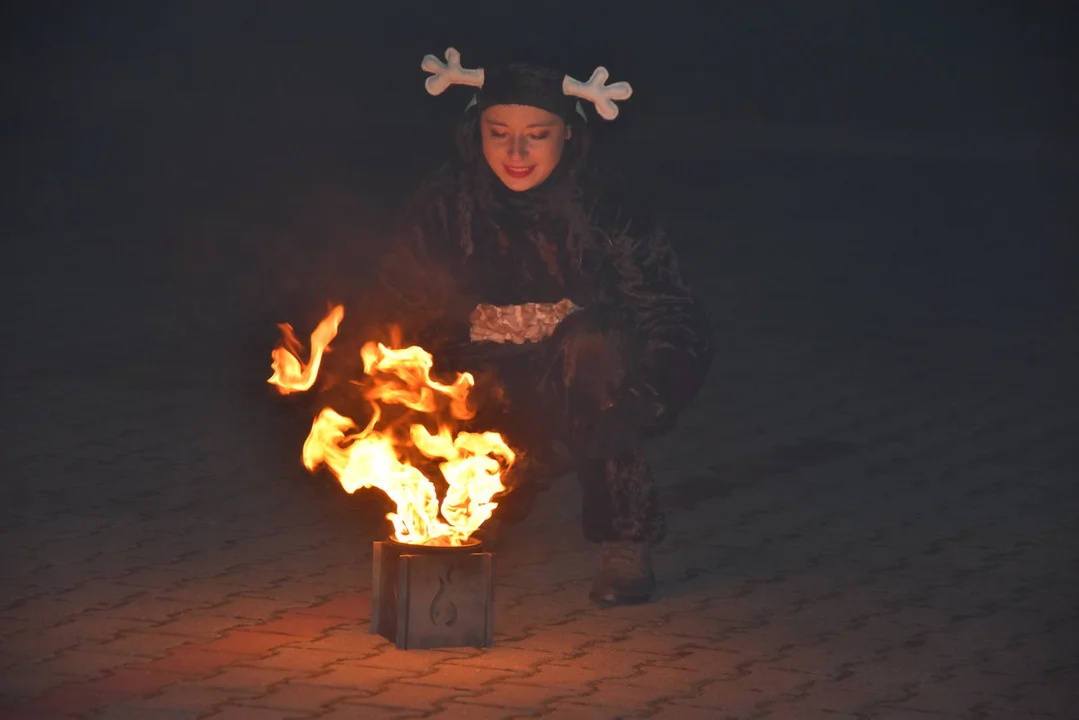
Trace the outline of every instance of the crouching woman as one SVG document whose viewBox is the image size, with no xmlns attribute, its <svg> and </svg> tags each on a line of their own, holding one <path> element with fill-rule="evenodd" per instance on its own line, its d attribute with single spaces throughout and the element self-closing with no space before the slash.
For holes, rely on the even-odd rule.
<svg viewBox="0 0 1079 720">
<path fill-rule="evenodd" d="M 582 522 L 585 538 L 601 545 L 600 562 L 590 597 L 604 605 L 647 602 L 656 587 L 649 549 L 665 537 L 666 525 L 643 448 L 648 440 L 669 431 L 685 406 L 699 390 L 712 359 L 712 334 L 708 320 L 680 272 L 673 248 L 641 197 L 634 196 L 621 179 L 590 161 L 586 104 L 608 120 L 618 113 L 613 101 L 630 96 L 627 84 L 580 83 L 548 68 L 516 64 L 466 71 L 452 49 L 444 62 L 428 55 L 428 91 L 438 95 L 450 84 L 471 85 L 475 94 L 456 127 L 457 153 L 424 184 L 411 203 L 403 235 L 381 264 L 382 289 L 402 323 L 456 371 L 471 371 L 478 379 L 480 426 L 502 432 L 523 457 L 496 514 L 505 522 L 521 517 L 560 457 L 576 470 L 582 490 Z"/>
</svg>

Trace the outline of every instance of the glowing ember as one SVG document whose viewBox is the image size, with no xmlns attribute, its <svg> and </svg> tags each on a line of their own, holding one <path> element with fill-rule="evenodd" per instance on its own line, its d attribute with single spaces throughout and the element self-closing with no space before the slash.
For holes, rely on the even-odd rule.
<svg viewBox="0 0 1079 720">
<path fill-rule="evenodd" d="M 397 349 L 369 341 L 361 350 L 364 370 L 372 382 L 365 395 L 372 408 L 372 417 L 363 431 L 352 420 L 327 407 L 319 413 L 304 444 L 302 454 L 304 465 L 312 472 L 325 463 L 349 494 L 361 488 L 381 488 L 398 507 L 387 516 L 394 526 L 396 541 L 415 544 L 461 545 L 491 516 L 497 505 L 491 498 L 505 489 L 500 476 L 514 463 L 515 455 L 498 433 L 453 432 L 452 421 L 469 419 L 474 415 L 466 400 L 475 380 L 469 373 L 461 373 L 452 384 L 443 384 L 429 377 L 434 358 L 420 347 Z M 300 346 L 288 324 L 280 325 L 285 340 L 272 354 L 274 375 L 268 380 L 283 394 L 308 390 L 315 382 L 322 357 L 344 317 L 343 306 L 335 306 L 311 335 L 311 358 L 305 366 L 298 358 Z M 439 428 L 433 435 L 424 423 L 413 423 L 406 429 L 378 429 L 383 405 L 398 404 L 428 417 Z M 434 484 L 404 456 L 411 447 L 437 462 L 448 488 L 440 505 Z"/>
</svg>

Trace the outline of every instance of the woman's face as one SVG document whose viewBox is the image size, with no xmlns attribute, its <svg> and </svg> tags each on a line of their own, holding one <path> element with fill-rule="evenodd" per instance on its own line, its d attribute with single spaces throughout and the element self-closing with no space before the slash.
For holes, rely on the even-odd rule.
<svg viewBox="0 0 1079 720">
<path fill-rule="evenodd" d="M 565 142 L 571 137 L 571 128 L 557 115 L 536 107 L 521 105 L 496 105 L 484 110 L 481 119 L 482 147 L 487 163 L 502 182 L 513 191 L 522 192 L 537 186 L 549 177 L 559 163 Z"/>
</svg>

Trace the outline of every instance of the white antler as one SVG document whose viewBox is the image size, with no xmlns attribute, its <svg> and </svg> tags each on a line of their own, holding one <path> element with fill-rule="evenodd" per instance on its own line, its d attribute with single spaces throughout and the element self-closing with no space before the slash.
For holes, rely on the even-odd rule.
<svg viewBox="0 0 1079 720">
<path fill-rule="evenodd" d="M 425 87 L 430 94 L 436 96 L 442 93 L 451 85 L 463 85 L 480 88 L 484 83 L 484 72 L 483 68 L 473 69 L 465 69 L 461 67 L 459 51 L 451 47 L 446 50 L 445 54 L 446 62 L 441 61 L 434 55 L 426 55 L 420 65 L 423 70 L 433 74 L 425 82 Z"/>
<path fill-rule="evenodd" d="M 606 120 L 614 120 L 620 111 L 614 100 L 627 100 L 632 94 L 632 88 L 628 82 L 623 81 L 607 85 L 605 83 L 609 76 L 607 69 L 601 66 L 596 68 L 588 81 L 583 83 L 567 75 L 563 79 L 563 92 L 567 95 L 576 97 L 593 103 L 598 114 Z"/>
</svg>

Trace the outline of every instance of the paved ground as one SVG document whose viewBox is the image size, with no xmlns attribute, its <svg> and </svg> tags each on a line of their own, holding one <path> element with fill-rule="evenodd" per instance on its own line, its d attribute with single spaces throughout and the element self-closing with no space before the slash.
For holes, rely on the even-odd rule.
<svg viewBox="0 0 1079 720">
<path fill-rule="evenodd" d="M 529 520 L 506 534 L 497 557 L 496 645 L 488 650 L 399 651 L 368 631 L 371 541 L 382 532 L 375 507 L 301 471 L 297 458 L 305 430 L 263 384 L 268 346 L 249 358 L 207 336 L 189 364 L 154 354 L 118 360 L 123 323 L 102 323 L 53 359 L 16 364 L 6 382 L 10 422 L 5 444 L 0 615 L 0 715 L 5 717 L 168 718 L 775 718 L 822 719 L 1074 718 L 1079 627 L 1074 326 L 1046 288 L 1053 260 L 1038 253 L 1067 229 L 1051 222 L 1062 185 L 1029 170 L 966 168 L 980 205 L 939 200 L 921 182 L 898 182 L 906 196 L 872 184 L 903 169 L 889 167 L 820 176 L 786 177 L 790 193 L 760 200 L 772 179 L 685 198 L 695 277 L 711 305 L 724 341 L 708 385 L 678 432 L 652 448 L 673 530 L 656 555 L 661 594 L 649 606 L 596 610 L 585 598 L 595 551 L 581 540 L 576 519 L 577 490 L 569 479 L 558 482 Z M 722 263 L 699 263 L 711 237 L 720 238 Z M 999 200 L 1025 188 L 1031 195 L 1002 213 Z"/>
</svg>

